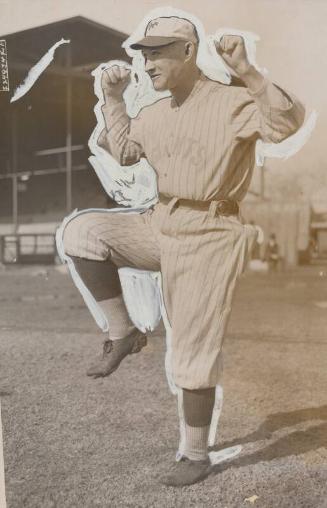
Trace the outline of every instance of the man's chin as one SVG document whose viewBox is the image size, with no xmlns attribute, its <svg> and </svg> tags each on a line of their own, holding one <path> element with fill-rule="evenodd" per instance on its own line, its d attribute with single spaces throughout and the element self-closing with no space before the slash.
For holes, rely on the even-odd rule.
<svg viewBox="0 0 327 508">
<path fill-rule="evenodd" d="M 167 86 L 165 82 L 164 84 L 160 79 L 156 78 L 158 79 L 152 79 L 153 88 L 157 91 L 163 91 L 167 90 Z"/>
</svg>

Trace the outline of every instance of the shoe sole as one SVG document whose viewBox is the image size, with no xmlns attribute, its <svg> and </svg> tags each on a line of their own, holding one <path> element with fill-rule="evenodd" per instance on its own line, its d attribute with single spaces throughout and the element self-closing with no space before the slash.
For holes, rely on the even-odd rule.
<svg viewBox="0 0 327 508">
<path fill-rule="evenodd" d="M 117 370 L 121 362 L 125 357 L 119 362 L 120 363 L 109 372 L 105 374 L 87 374 L 87 376 L 93 379 L 95 379 L 107 377 L 109 376 Z M 128 356 L 127 354 L 126 356 Z"/>
<path fill-rule="evenodd" d="M 167 487 L 181 488 L 186 486 L 190 486 L 201 482 L 208 478 L 213 472 L 213 469 L 211 465 L 210 465 L 206 471 L 198 478 L 195 481 L 188 483 L 179 484 L 165 483 L 165 481 L 160 481 L 161 484 Z"/>
<path fill-rule="evenodd" d="M 110 372 L 103 374 L 90 374 L 86 373 L 87 376 L 93 379 L 95 379 L 107 377 L 114 373 L 117 370 L 121 363 L 124 359 L 125 358 L 130 355 L 139 353 L 147 344 L 147 338 L 143 339 L 143 337 L 137 337 L 134 342 L 130 352 L 125 355 L 114 368 L 111 369 Z"/>
</svg>

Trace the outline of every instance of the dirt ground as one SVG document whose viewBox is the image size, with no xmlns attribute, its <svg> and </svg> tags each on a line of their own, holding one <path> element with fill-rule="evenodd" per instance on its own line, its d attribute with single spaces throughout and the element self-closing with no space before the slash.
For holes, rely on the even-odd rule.
<svg viewBox="0 0 327 508">
<path fill-rule="evenodd" d="M 181 489 L 165 488 L 158 483 L 158 477 L 173 462 L 178 442 L 178 424 L 174 397 L 169 392 L 164 369 L 165 342 L 163 332 L 154 334 L 145 350 L 126 359 L 117 372 L 109 378 L 93 380 L 86 377 L 85 371 L 99 350 L 103 339 L 68 276 L 53 268 L 7 268 L 0 271 L 0 391 L 2 406 L 7 504 L 9 508 L 177 507 L 262 508 L 327 508 L 327 268 L 317 266 L 275 275 L 247 273 L 240 283 L 225 345 L 225 367 L 224 378 L 225 400 L 215 449 L 242 443 L 244 451 L 236 458 L 216 467 L 214 474 L 201 484 Z"/>
</svg>

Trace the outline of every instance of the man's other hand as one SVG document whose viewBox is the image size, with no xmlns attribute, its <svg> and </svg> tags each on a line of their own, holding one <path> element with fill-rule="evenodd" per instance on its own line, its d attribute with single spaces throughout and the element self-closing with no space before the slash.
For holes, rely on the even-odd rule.
<svg viewBox="0 0 327 508">
<path fill-rule="evenodd" d="M 110 68 L 103 71 L 101 78 L 101 86 L 103 90 L 105 97 L 112 98 L 118 100 L 122 100 L 123 93 L 126 88 L 130 82 L 130 76 L 131 70 L 115 65 Z"/>
</svg>

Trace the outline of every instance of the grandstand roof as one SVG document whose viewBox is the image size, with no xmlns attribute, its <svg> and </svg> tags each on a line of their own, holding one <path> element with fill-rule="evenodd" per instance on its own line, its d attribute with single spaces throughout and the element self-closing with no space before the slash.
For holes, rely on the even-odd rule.
<svg viewBox="0 0 327 508">
<path fill-rule="evenodd" d="M 85 186 L 93 192 L 99 194 L 99 185 L 95 173 L 89 171 L 87 140 L 95 125 L 95 118 L 93 108 L 96 101 L 91 73 L 100 63 L 115 59 L 128 59 L 121 45 L 127 35 L 81 16 L 77 16 L 0 37 L 6 40 L 8 59 L 10 91 L 0 93 L 0 109 L 2 113 L 2 123 L 6 126 L 0 138 L 0 220 L 12 213 L 13 223 L 17 224 L 19 214 L 45 213 L 51 207 L 59 213 L 61 209 L 71 210 L 83 194 L 81 187 Z M 23 82 L 28 72 L 54 44 L 62 39 L 70 39 L 71 43 L 58 46 L 53 60 L 26 94 L 16 102 L 9 102 L 15 88 Z M 25 182 L 19 182 L 24 176 Z M 52 203 L 52 195 L 56 202 Z"/>
<path fill-rule="evenodd" d="M 71 63 L 70 73 L 80 77 L 88 77 L 90 70 L 94 68 L 101 62 L 116 58 L 126 58 L 126 54 L 121 47 L 122 42 L 127 38 L 126 34 L 80 16 L 76 16 L 71 18 L 40 26 L 0 37 L 6 40 L 8 53 L 9 72 L 29 70 L 51 46 L 62 38 L 70 39 Z M 55 60 L 45 72 L 53 74 L 63 74 L 61 67 L 66 66 L 65 53 L 65 46 L 57 49 Z"/>
</svg>

